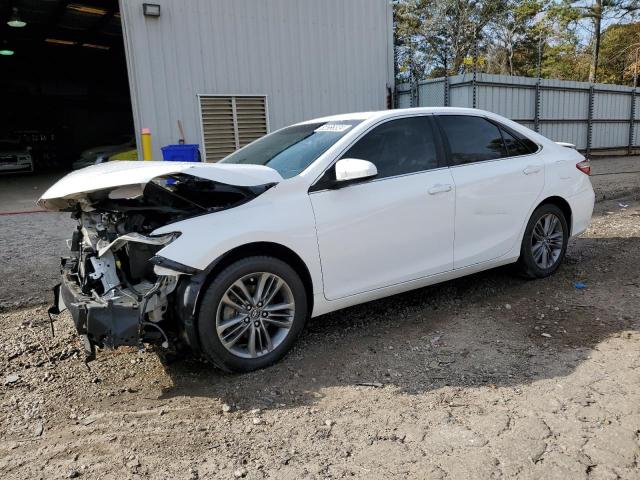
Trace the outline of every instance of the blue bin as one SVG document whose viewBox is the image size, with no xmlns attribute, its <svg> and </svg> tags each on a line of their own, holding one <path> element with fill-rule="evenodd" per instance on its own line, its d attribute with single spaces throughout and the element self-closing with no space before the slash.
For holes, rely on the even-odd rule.
<svg viewBox="0 0 640 480">
<path fill-rule="evenodd" d="M 168 145 L 161 148 L 164 161 L 199 162 L 202 161 L 200 160 L 199 144 L 175 144 L 173 145 Z"/>
</svg>

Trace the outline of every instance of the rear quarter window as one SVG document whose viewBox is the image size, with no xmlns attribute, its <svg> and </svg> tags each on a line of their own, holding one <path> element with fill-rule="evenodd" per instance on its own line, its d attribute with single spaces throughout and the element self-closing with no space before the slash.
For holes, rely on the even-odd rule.
<svg viewBox="0 0 640 480">
<path fill-rule="evenodd" d="M 516 156 L 532 154 L 536 152 L 538 148 L 537 144 L 525 137 L 518 137 L 505 129 L 501 129 L 506 148 L 509 156 Z"/>
</svg>

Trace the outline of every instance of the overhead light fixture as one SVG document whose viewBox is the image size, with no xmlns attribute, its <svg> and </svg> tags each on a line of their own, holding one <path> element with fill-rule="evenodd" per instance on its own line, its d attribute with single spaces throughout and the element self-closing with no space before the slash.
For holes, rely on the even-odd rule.
<svg viewBox="0 0 640 480">
<path fill-rule="evenodd" d="M 161 8 L 159 4 L 143 3 L 143 12 L 144 16 L 157 17 L 161 16 L 160 15 Z"/>
<path fill-rule="evenodd" d="M 46 38 L 45 41 L 47 43 L 63 45 L 75 45 L 78 43 L 74 41 L 60 39 L 50 38 Z"/>
<path fill-rule="evenodd" d="M 83 43 L 82 46 L 84 47 L 102 50 L 109 50 L 110 48 L 109 46 L 93 44 L 89 43 Z"/>
<path fill-rule="evenodd" d="M 18 28 L 24 27 L 28 24 L 25 21 L 21 20 L 18 14 L 18 9 L 17 7 L 13 7 L 12 12 L 12 14 L 10 18 L 7 22 L 8 26 Z"/>
<path fill-rule="evenodd" d="M 8 42 L 4 39 L 0 44 L 0 55 L 3 56 L 11 56 L 15 53 L 12 49 L 8 47 Z"/>
</svg>

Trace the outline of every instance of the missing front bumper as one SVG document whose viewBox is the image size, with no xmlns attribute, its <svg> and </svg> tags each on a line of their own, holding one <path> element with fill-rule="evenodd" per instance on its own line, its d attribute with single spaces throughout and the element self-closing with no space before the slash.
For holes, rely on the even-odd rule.
<svg viewBox="0 0 640 480">
<path fill-rule="evenodd" d="M 54 305 L 50 311 L 55 314 L 68 309 L 73 319 L 77 332 L 82 336 L 88 361 L 95 358 L 95 346 L 101 347 L 116 348 L 120 346 L 138 346 L 142 343 L 140 324 L 140 317 L 137 303 L 128 303 L 120 299 L 106 300 L 99 302 L 84 294 L 73 280 L 63 273 L 62 281 L 54 290 Z"/>
</svg>

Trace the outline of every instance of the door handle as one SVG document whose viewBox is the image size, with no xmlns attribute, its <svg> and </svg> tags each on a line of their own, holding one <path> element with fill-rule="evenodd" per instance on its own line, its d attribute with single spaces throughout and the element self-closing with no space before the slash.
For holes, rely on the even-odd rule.
<svg viewBox="0 0 640 480">
<path fill-rule="evenodd" d="M 530 165 L 531 166 L 527 166 L 523 171 L 524 174 L 527 175 L 538 173 L 541 169 L 542 168 L 538 166 L 534 166 Z"/>
<path fill-rule="evenodd" d="M 437 184 L 427 190 L 430 195 L 434 195 L 440 193 L 448 192 L 452 190 L 452 185 L 450 184 Z"/>
</svg>

